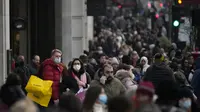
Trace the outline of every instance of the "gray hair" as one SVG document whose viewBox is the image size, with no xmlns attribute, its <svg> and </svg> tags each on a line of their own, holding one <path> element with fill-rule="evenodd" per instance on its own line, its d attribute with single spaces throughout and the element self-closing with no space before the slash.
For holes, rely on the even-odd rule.
<svg viewBox="0 0 200 112">
<path fill-rule="evenodd" d="M 61 54 L 62 56 L 62 51 L 58 49 L 54 49 L 53 51 L 52 49 L 51 56 L 55 54 L 57 52 Z"/>
</svg>

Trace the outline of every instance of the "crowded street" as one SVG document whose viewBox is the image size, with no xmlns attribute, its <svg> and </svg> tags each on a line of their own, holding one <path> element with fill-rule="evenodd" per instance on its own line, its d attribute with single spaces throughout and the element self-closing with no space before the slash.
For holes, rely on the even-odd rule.
<svg viewBox="0 0 200 112">
<path fill-rule="evenodd" d="M 25 2 L 24 0 L 18 3 L 14 0 L 10 0 L 10 27 L 5 27 L 6 19 L 2 19 L 2 30 L 2 42 L 2 54 L 0 62 L 2 65 L 0 80 L 0 112 L 200 112 L 200 32 L 200 23 L 198 14 L 200 14 L 199 4 L 198 0 L 104 0 L 88 0 L 84 2 L 76 0 L 63 0 L 59 1 L 51 0 L 40 0 L 27 2 L 27 18 L 23 16 L 24 12 L 22 13 Z M 4 4 L 8 2 L 2 0 Z M 10 31 L 9 36 L 6 32 Z M 14 6 L 16 2 L 18 6 Z M 43 10 L 48 6 L 47 10 Z M 12 16 L 18 16 L 17 18 Z"/>
</svg>

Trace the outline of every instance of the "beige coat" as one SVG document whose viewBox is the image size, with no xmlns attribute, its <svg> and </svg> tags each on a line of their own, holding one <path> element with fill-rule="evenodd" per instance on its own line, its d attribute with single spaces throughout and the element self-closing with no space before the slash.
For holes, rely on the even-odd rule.
<svg viewBox="0 0 200 112">
<path fill-rule="evenodd" d="M 126 88 L 126 89 L 130 90 L 131 89 L 137 88 L 137 83 L 132 80 L 134 79 L 131 79 L 131 73 L 127 72 L 129 71 L 124 70 L 120 70 L 116 73 L 115 77 L 119 79 Z"/>
</svg>

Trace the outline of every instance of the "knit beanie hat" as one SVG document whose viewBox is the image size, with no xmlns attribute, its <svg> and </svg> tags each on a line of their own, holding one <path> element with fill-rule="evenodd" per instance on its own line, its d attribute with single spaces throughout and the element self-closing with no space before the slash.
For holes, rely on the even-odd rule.
<svg viewBox="0 0 200 112">
<path fill-rule="evenodd" d="M 155 61 L 162 62 L 163 62 L 165 58 L 162 54 L 158 53 L 156 55 L 155 53 L 154 59 L 155 57 Z"/>
<path fill-rule="evenodd" d="M 149 95 L 150 97 L 154 97 L 153 96 L 155 92 L 155 89 L 153 84 L 151 83 L 153 82 L 143 81 L 145 82 L 141 82 L 138 86 L 138 88 L 136 92 L 139 93 L 141 93 Z"/>
<path fill-rule="evenodd" d="M 111 58 L 110 62 L 111 60 L 111 64 L 119 64 L 119 62 L 117 58 L 116 57 L 112 57 L 114 58 Z"/>
</svg>

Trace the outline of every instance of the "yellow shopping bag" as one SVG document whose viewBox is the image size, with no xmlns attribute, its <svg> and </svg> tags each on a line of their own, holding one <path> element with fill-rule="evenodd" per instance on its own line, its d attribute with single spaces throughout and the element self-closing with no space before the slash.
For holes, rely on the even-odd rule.
<svg viewBox="0 0 200 112">
<path fill-rule="evenodd" d="M 38 76 L 31 75 L 31 76 L 27 84 L 26 88 L 25 88 L 28 93 L 34 93 L 34 95 L 39 96 L 43 96 L 48 94 L 49 90 L 51 87 L 53 83 L 52 81 L 45 81 L 37 77 Z"/>
<path fill-rule="evenodd" d="M 50 88 L 47 93 L 46 95 L 42 96 L 38 96 L 32 93 L 28 93 L 27 96 L 29 98 L 33 101 L 37 103 L 42 106 L 47 107 L 48 107 L 48 105 L 52 95 L 52 88 Z"/>
</svg>

